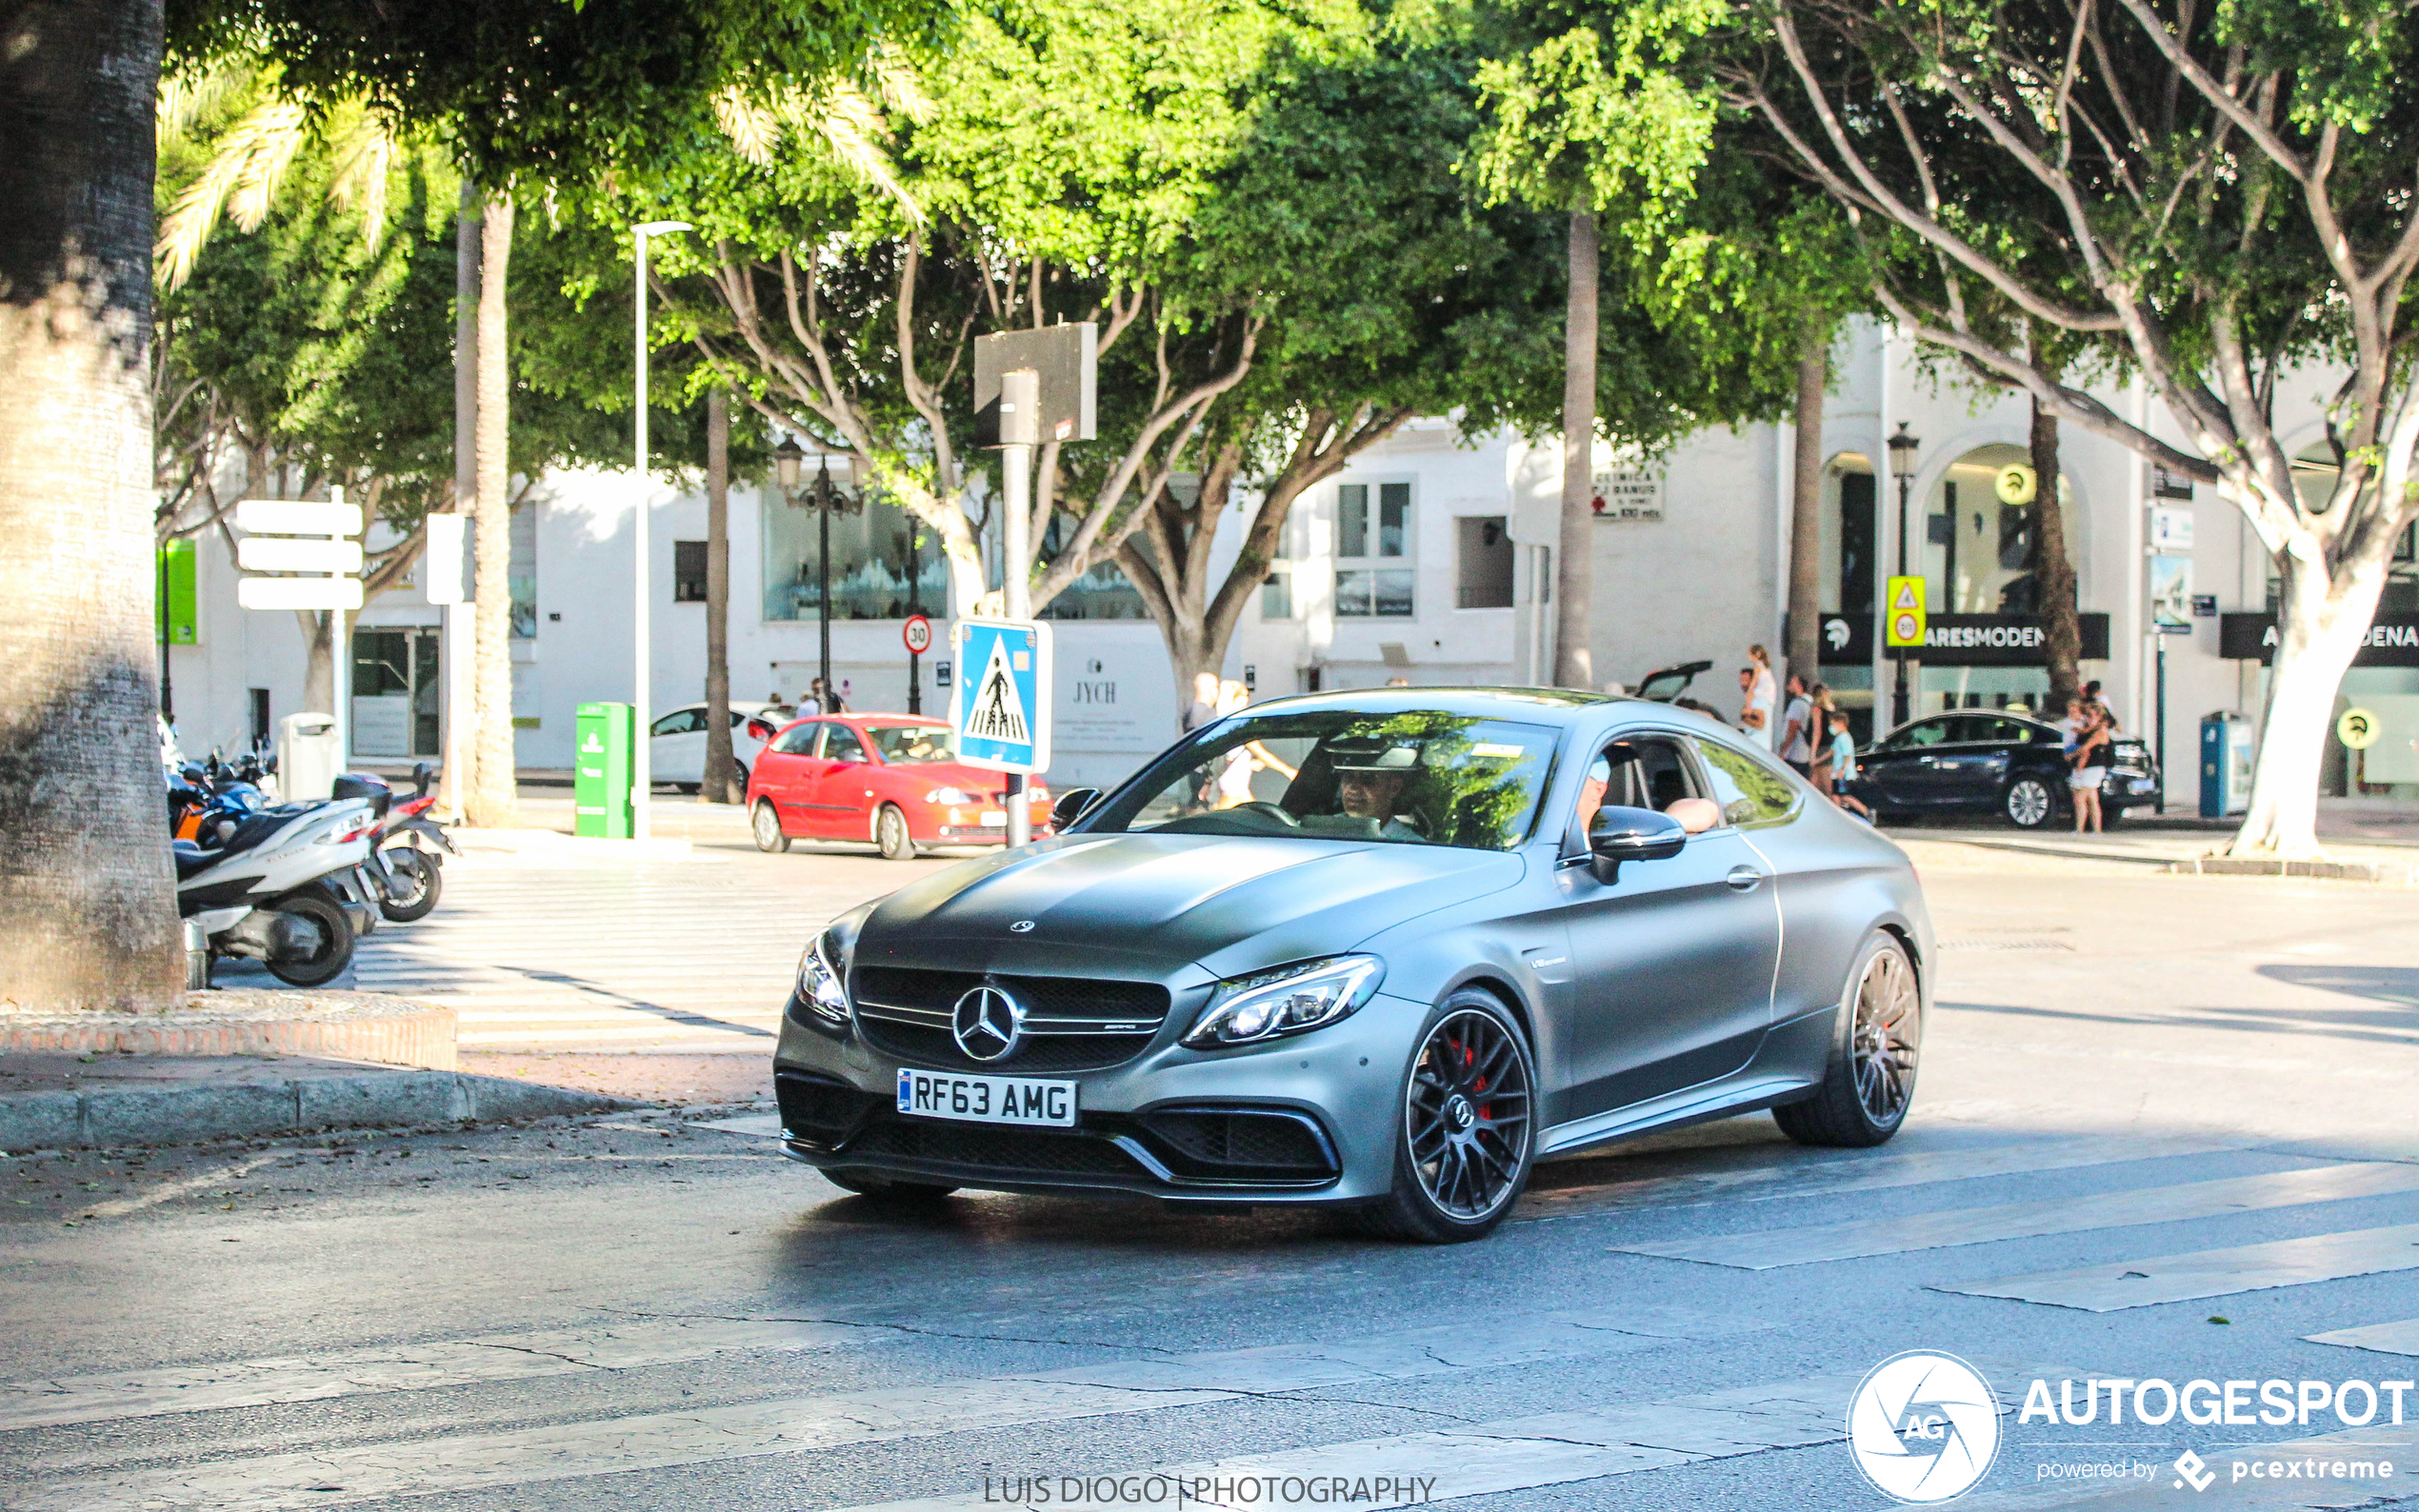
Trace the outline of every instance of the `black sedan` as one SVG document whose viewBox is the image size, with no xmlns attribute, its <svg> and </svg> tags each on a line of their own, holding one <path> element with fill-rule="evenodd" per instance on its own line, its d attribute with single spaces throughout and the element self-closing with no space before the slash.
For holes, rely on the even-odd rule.
<svg viewBox="0 0 2419 1512">
<path fill-rule="evenodd" d="M 1857 757 L 1859 771 L 1849 789 L 1883 819 L 1928 814 L 1996 812 L 2021 828 L 2040 828 L 2067 819 L 2071 811 L 2064 734 L 2055 726 L 2031 717 L 2002 711 L 1963 710 L 1931 716 L 1905 725 Z M 2154 757 L 2142 741 L 2116 739 L 2101 786 L 2103 824 L 2114 824 L 2127 809 L 2156 803 L 2160 779 Z"/>
<path fill-rule="evenodd" d="M 1178 1202 L 1352 1205 L 1379 1231 L 1430 1243 L 1478 1238 L 1505 1217 L 1539 1159 L 1676 1124 L 1769 1107 L 1789 1135 L 1811 1144 L 1868 1145 L 1889 1139 L 1908 1113 L 1929 990 L 1930 927 L 1906 855 L 1724 726 L 1656 703 L 1562 691 L 1393 689 L 1275 700 L 1200 729 L 1105 797 L 1086 788 L 1060 798 L 1058 837 L 937 872 L 833 921 L 804 952 L 773 1067 L 788 1152 L 854 1192 L 924 1202 L 958 1186 L 1145 1195 Z"/>
</svg>

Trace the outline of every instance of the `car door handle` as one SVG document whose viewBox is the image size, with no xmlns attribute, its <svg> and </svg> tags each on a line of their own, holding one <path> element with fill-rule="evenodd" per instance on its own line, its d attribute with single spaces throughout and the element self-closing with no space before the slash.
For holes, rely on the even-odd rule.
<svg viewBox="0 0 2419 1512">
<path fill-rule="evenodd" d="M 1740 892 L 1752 891 L 1764 879 L 1764 874 L 1751 865 L 1740 865 L 1730 869 L 1726 878 L 1727 885 L 1732 890 Z"/>
</svg>

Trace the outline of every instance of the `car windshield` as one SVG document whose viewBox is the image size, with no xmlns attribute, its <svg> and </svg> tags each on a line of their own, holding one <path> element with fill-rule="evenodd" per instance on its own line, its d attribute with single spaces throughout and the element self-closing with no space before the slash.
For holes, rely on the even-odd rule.
<svg viewBox="0 0 2419 1512">
<path fill-rule="evenodd" d="M 1557 734 L 1555 728 L 1432 711 L 1378 714 L 1331 710 L 1244 716 L 1221 722 L 1166 755 L 1084 826 L 1091 832 L 1139 831 L 1358 840 L 1502 850 L 1521 842 L 1529 828 Z"/>
<path fill-rule="evenodd" d="M 941 724 L 913 723 L 910 724 L 869 724 L 863 726 L 866 735 L 886 763 L 910 765 L 945 763 L 956 761 L 950 726 Z"/>
</svg>

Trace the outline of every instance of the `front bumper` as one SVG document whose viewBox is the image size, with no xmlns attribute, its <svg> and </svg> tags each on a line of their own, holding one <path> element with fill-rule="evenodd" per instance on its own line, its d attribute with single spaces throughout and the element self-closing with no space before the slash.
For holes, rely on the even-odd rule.
<svg viewBox="0 0 2419 1512">
<path fill-rule="evenodd" d="M 1199 1053 L 1175 1043 L 1202 1006 L 1200 994 L 1183 994 L 1146 1049 L 1120 1064 L 1098 1070 L 1011 1072 L 1076 1083 L 1077 1123 L 1071 1129 L 1019 1127 L 903 1115 L 895 1111 L 898 1070 L 940 1068 L 886 1053 L 850 1026 L 836 1031 L 799 1021 L 805 1009 L 792 998 L 773 1066 L 788 1155 L 819 1168 L 1010 1191 L 1150 1196 L 1179 1201 L 1305 1204 L 1352 1204 L 1384 1196 L 1391 1186 L 1398 1093 L 1429 1006 L 1381 994 L 1342 1023 L 1262 1046 Z"/>
</svg>

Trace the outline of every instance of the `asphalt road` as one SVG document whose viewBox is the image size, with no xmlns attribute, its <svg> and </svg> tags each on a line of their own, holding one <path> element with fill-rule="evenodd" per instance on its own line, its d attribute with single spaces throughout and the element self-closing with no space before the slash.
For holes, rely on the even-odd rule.
<svg viewBox="0 0 2419 1512">
<path fill-rule="evenodd" d="M 0 1164 L 0 1505 L 11 1508 L 809 1508 L 998 1504 L 1040 1477 L 1059 1507 L 1070 1478 L 1175 1470 L 1243 1506 L 1236 1479 L 1304 1487 L 1392 1475 L 1461 1508 L 1870 1508 L 1889 1503 L 1861 1478 L 1840 1427 L 1857 1380 L 1899 1350 L 1946 1350 L 1973 1363 L 2012 1410 L 2037 1376 L 2082 1406 L 2089 1379 L 2322 1383 L 2419 1379 L 2419 947 L 2409 893 L 2347 885 L 2169 877 L 2092 869 L 1926 872 L 1946 949 L 1914 1121 L 1878 1152 L 1799 1151 L 1761 1117 L 1699 1127 L 1546 1167 L 1515 1220 L 1486 1243 L 1436 1250 L 1370 1243 L 1319 1215 L 1181 1216 L 1146 1204 L 968 1194 L 905 1212 L 840 1193 L 750 1132 L 629 1116 L 520 1130 Z M 2009 1411 L 1975 1505 L 2305 1507 L 2419 1502 L 2419 1389 L 2354 1432 L 2327 1405 L 2304 1422 L 2268 1423 L 2251 1422 L 2168 1423 L 2069 1423 Z M 803 890 L 830 858 L 732 855 L 713 894 L 725 927 L 804 928 Z M 715 940 L 657 941 L 662 964 L 711 963 Z M 770 920 L 733 912 L 756 885 Z"/>
</svg>

